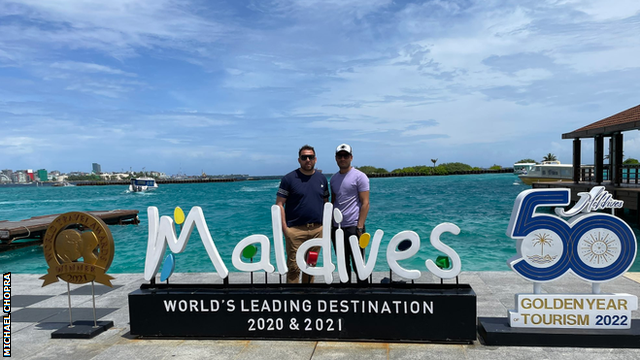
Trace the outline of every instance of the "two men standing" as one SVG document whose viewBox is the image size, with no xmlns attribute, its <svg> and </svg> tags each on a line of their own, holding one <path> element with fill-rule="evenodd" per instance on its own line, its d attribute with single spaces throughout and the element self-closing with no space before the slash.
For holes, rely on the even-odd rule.
<svg viewBox="0 0 640 360">
<path fill-rule="evenodd" d="M 306 144 L 299 151 L 299 168 L 285 175 L 281 181 L 276 200 L 276 205 L 280 206 L 282 214 L 282 226 L 286 241 L 287 263 L 289 270 L 287 274 L 287 283 L 299 283 L 300 271 L 296 262 L 296 255 L 298 247 L 307 240 L 320 237 L 322 233 L 322 215 L 324 203 L 328 201 L 329 195 L 329 187 L 325 176 L 314 169 L 317 160 L 314 148 Z M 369 208 L 369 180 L 363 173 L 351 166 L 352 156 L 352 148 L 346 144 L 341 144 L 336 150 L 336 160 L 340 171 L 332 176 L 331 181 L 332 204 L 343 213 L 344 220 L 341 225 L 345 233 L 346 249 L 351 249 L 348 245 L 348 237 L 355 234 L 358 238 L 365 230 L 365 222 Z M 350 282 L 352 257 L 351 252 L 347 250 L 345 256 Z M 303 283 L 313 282 L 313 277 L 303 273 L 302 279 Z M 337 224 L 334 223 L 332 240 L 335 248 L 335 232 Z M 319 251 L 315 247 L 310 251 Z"/>
</svg>

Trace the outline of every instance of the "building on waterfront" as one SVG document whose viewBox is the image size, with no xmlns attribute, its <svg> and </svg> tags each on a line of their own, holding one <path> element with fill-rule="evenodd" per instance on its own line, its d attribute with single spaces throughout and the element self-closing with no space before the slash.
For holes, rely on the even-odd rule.
<svg viewBox="0 0 640 360">
<path fill-rule="evenodd" d="M 164 173 L 162 172 L 153 171 L 149 172 L 149 174 L 151 177 L 164 179 L 169 177 Z"/>
<path fill-rule="evenodd" d="M 27 183 L 28 181 L 28 179 L 27 172 L 23 170 L 19 170 L 12 173 L 11 178 L 13 183 Z"/>
<path fill-rule="evenodd" d="M 127 180 L 131 177 L 129 173 L 117 173 L 113 172 L 115 173 L 101 173 L 100 176 L 101 180 L 112 181 Z"/>
<path fill-rule="evenodd" d="M 59 178 L 61 174 L 60 171 L 56 170 L 52 170 L 54 171 L 48 172 L 47 177 L 49 181 L 60 181 Z"/>
<path fill-rule="evenodd" d="M 5 169 L 0 172 L 10 179 L 12 179 L 12 177 L 13 171 L 10 169 Z"/>
<path fill-rule="evenodd" d="M 92 163 L 92 173 L 100 175 L 98 174 L 102 173 L 101 169 L 101 165 L 97 163 Z"/>
<path fill-rule="evenodd" d="M 49 180 L 48 177 L 47 170 L 45 169 L 40 169 L 38 170 L 37 171 L 37 179 L 40 181 L 44 182 Z"/>
</svg>

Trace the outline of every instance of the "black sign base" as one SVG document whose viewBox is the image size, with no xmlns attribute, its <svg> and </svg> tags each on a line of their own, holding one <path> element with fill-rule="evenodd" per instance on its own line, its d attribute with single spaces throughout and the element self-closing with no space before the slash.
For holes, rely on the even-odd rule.
<svg viewBox="0 0 640 360">
<path fill-rule="evenodd" d="M 81 320 L 73 322 L 73 327 L 66 326 L 52 333 L 50 338 L 57 338 L 90 339 L 114 326 L 113 321 L 97 321 L 97 327 L 94 327 L 94 321 Z"/>
<path fill-rule="evenodd" d="M 470 343 L 476 339 L 476 294 L 469 285 L 443 284 L 399 284 L 394 283 L 362 286 L 343 284 L 335 286 L 323 284 L 294 285 L 282 284 L 236 284 L 224 286 L 195 284 L 147 285 L 129 294 L 130 327 L 132 335 L 143 337 L 196 337 L 234 339 L 270 339 L 417 342 Z"/>
<path fill-rule="evenodd" d="M 560 347 L 582 347 L 605 348 L 640 348 L 640 320 L 632 320 L 630 329 L 546 329 L 514 328 L 510 327 L 508 318 L 486 317 L 480 317 L 478 321 L 479 325 L 479 335 L 484 345 L 499 346 L 537 346 Z"/>
</svg>

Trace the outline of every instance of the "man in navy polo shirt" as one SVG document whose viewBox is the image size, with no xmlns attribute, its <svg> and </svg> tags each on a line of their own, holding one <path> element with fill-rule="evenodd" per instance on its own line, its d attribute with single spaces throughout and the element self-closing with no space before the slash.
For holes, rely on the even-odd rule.
<svg viewBox="0 0 640 360">
<path fill-rule="evenodd" d="M 324 175 L 314 169 L 317 160 L 314 148 L 305 144 L 299 151 L 298 161 L 301 167 L 289 173 L 282 178 L 277 194 L 276 203 L 281 209 L 282 215 L 282 227 L 286 242 L 287 262 L 288 271 L 287 276 L 287 283 L 299 283 L 300 271 L 296 262 L 296 254 L 300 245 L 307 240 L 320 237 L 322 233 L 322 219 L 324 203 L 328 201 L 329 195 L 328 181 Z M 313 277 L 303 273 L 302 278 L 303 283 L 313 283 Z M 319 247 L 313 247 L 309 250 L 319 252 Z"/>
</svg>

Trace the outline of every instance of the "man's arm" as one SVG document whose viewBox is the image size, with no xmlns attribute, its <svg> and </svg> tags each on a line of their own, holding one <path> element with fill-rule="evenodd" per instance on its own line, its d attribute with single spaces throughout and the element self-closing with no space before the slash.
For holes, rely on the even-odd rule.
<svg viewBox="0 0 640 360">
<path fill-rule="evenodd" d="M 358 193 L 359 198 L 362 204 L 359 212 L 359 216 L 357 224 L 357 228 L 364 228 L 364 227 L 368 213 L 370 204 L 369 201 L 369 191 L 363 191 Z"/>
<path fill-rule="evenodd" d="M 276 204 L 280 207 L 282 223 L 282 228 L 284 232 L 288 228 L 287 226 L 286 216 L 285 214 L 284 205 L 287 199 L 280 196 L 276 196 Z"/>
</svg>

